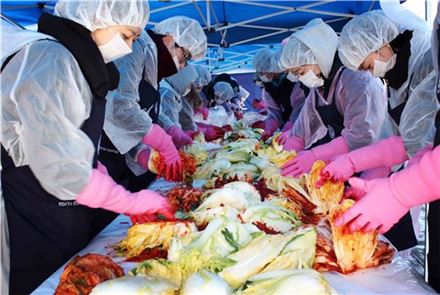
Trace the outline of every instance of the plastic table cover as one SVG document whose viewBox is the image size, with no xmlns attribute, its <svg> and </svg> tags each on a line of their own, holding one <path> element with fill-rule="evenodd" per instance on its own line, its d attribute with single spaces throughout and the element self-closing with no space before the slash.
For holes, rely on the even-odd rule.
<svg viewBox="0 0 440 295">
<path fill-rule="evenodd" d="M 419 270 L 416 270 L 418 264 L 414 261 L 414 257 L 410 252 L 406 251 L 396 255 L 391 264 L 381 266 L 377 268 L 364 270 L 348 275 L 343 275 L 335 272 L 323 273 L 330 285 L 340 294 L 436 294 L 425 282 Z M 126 262 L 124 257 L 117 257 L 112 246 L 116 244 L 126 237 L 128 228 L 132 225 L 127 216 L 120 215 L 100 233 L 93 239 L 87 247 L 77 254 L 82 255 L 90 253 L 100 254 L 109 256 L 124 269 L 126 274 L 138 263 L 132 262 Z M 64 269 L 65 265 L 54 273 L 31 294 L 42 295 L 53 294 L 59 282 L 59 279 Z M 160 179 L 152 183 L 149 188 L 161 192 L 166 192 L 175 186 L 175 183 L 170 182 Z M 194 181 L 194 187 L 201 187 L 205 181 Z"/>
</svg>

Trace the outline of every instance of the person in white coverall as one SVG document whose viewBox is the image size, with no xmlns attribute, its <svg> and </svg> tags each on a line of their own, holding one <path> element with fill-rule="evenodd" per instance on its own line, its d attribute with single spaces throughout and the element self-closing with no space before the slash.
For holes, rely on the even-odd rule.
<svg viewBox="0 0 440 295">
<path fill-rule="evenodd" d="M 376 77 L 381 77 L 387 82 L 389 97 L 388 109 L 398 133 L 376 143 L 334 158 L 323 171 L 325 177 L 345 181 L 355 173 L 381 166 L 392 167 L 403 163 L 418 152 L 423 153 L 423 148 L 429 144 L 425 150 L 432 148 L 433 136 L 431 132 L 435 114 L 438 109 L 438 103 L 435 91 L 437 80 L 437 74 L 431 59 L 430 31 L 425 22 L 405 9 L 397 2 L 385 1 L 382 5 L 383 11 L 372 11 L 356 17 L 345 25 L 341 33 L 339 48 L 339 54 L 343 63 L 348 67 L 354 70 L 371 71 Z M 387 232 L 387 236 L 398 249 L 402 250 L 416 245 L 417 241 L 412 229 L 412 217 L 408 214 L 401 219 L 400 224 L 406 224 L 404 228 L 396 227 Z M 414 219 L 417 229 L 417 210 L 413 209 Z M 354 189 L 351 194 L 356 194 Z M 362 195 L 357 194 L 357 198 Z"/>
<path fill-rule="evenodd" d="M 131 52 L 132 41 L 137 38 L 148 21 L 149 11 L 148 2 L 139 0 L 115 1 L 59 1 L 55 4 L 55 15 L 42 14 L 38 23 L 39 34 L 23 31 L 24 38 L 17 32 L 3 45 L 8 50 L 2 51 L 2 171 L 1 176 L 3 199 L 8 224 L 10 255 L 10 277 L 9 292 L 13 294 L 28 294 L 46 278 L 88 243 L 94 208 L 102 208 L 119 213 L 134 214 L 159 212 L 169 218 L 174 217 L 166 199 L 153 191 L 145 190 L 132 194 L 114 182 L 97 160 L 98 145 L 102 130 L 107 92 L 118 85 L 118 71 L 111 62 Z"/>
</svg>

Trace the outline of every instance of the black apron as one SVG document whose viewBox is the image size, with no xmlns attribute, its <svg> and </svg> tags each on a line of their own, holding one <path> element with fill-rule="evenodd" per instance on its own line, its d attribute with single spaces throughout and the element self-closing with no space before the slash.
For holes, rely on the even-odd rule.
<svg viewBox="0 0 440 295">
<path fill-rule="evenodd" d="M 281 81 L 280 80 L 279 85 L 275 85 L 271 82 L 263 83 L 265 90 L 280 107 L 283 121 L 283 125 L 289 121 L 292 113 L 292 108 L 290 98 L 293 88 L 295 84 L 289 80 L 285 77 L 280 77 Z"/>
<path fill-rule="evenodd" d="M 412 36 L 412 31 L 405 31 L 389 43 L 390 45 L 397 54 L 396 65 L 388 72 L 386 74 L 384 78 L 388 83 L 388 96 L 390 96 L 389 87 L 395 89 L 399 89 L 408 78 L 409 59 L 411 54 L 410 47 L 410 43 Z M 399 251 L 411 248 L 417 245 L 417 239 L 414 232 L 412 218 L 409 212 L 400 219 L 398 223 L 393 226 L 385 235 L 385 236 Z M 409 97 L 410 91 L 410 87 L 414 74 L 409 79 L 408 87 L 404 101 L 393 109 L 388 102 L 388 112 L 396 124 L 399 125 L 401 120 L 401 116 Z"/>
<path fill-rule="evenodd" d="M 327 132 L 325 136 L 313 144 L 311 148 L 327 143 L 331 141 L 335 138 L 341 136 L 341 133 L 344 128 L 344 119 L 343 115 L 339 112 L 336 105 L 336 101 L 335 92 L 340 78 L 345 68 L 343 68 L 339 71 L 339 75 L 335 77 L 337 70 L 335 71 L 334 75 L 330 75 L 329 79 L 326 82 L 324 89 L 324 97 L 327 99 L 331 94 L 332 98 L 332 101 L 330 105 L 319 106 L 318 102 L 319 100 L 319 95 L 315 92 L 315 106 L 318 113 L 323 123 L 327 128 Z M 329 92 L 333 85 L 333 92 L 331 93 Z M 311 90 L 316 91 L 318 90 Z"/>
<path fill-rule="evenodd" d="M 388 96 L 390 96 L 389 89 L 390 87 L 394 89 L 399 89 L 408 78 L 409 61 L 411 54 L 411 44 L 410 42 L 413 36 L 413 32 L 407 30 L 402 33 L 398 35 L 395 39 L 390 42 L 390 46 L 391 46 L 394 52 L 397 52 L 396 63 L 394 67 L 389 71 L 385 75 L 383 79 L 387 81 L 388 87 Z M 405 107 L 409 97 L 410 86 L 413 78 L 413 74 L 409 80 L 408 88 L 405 99 L 402 103 L 394 108 L 388 103 L 388 111 L 390 115 L 397 125 L 399 125 L 402 113 Z"/>
<path fill-rule="evenodd" d="M 428 204 L 428 211 L 426 220 L 428 229 L 426 233 L 430 245 L 426 244 L 427 256 L 427 261 L 426 265 L 427 271 L 427 279 L 429 284 L 440 294 L 440 200 L 437 200 Z M 440 109 L 435 116 L 435 127 L 434 148 L 440 146 Z M 436 91 L 438 100 L 440 104 L 440 74 L 437 79 L 437 87 Z M 438 62 L 440 67 L 440 50 L 437 53 Z M 440 32 L 438 29 L 437 33 L 437 37 L 440 41 Z"/>
<path fill-rule="evenodd" d="M 136 176 L 127 165 L 125 155 L 119 153 L 119 152 L 108 137 L 104 131 L 100 147 L 100 160 L 106 167 L 111 177 L 118 183 L 124 186 L 128 190 L 132 192 L 137 192 L 147 188 L 149 184 L 156 179 L 156 175 L 149 171 L 141 175 Z M 139 98 L 140 96 L 139 105 L 144 111 L 148 111 L 150 117 L 154 123 L 157 123 L 160 109 L 160 93 L 153 86 L 143 79 L 142 79 L 139 85 Z M 108 219 L 112 219 L 110 215 Z"/>
<path fill-rule="evenodd" d="M 62 201 L 44 190 L 28 165 L 17 167 L 2 145 L 1 154 L 2 171 L 1 176 L 3 195 L 8 223 L 10 242 L 10 294 L 28 294 L 74 255 L 88 244 L 90 231 L 92 226 L 94 209 L 89 208 L 78 204 L 74 201 Z M 105 96 L 110 86 L 116 84 L 108 77 L 119 77 L 117 73 L 110 73 L 106 71 L 115 70 L 113 63 L 106 66 L 98 49 L 92 39 L 88 30 L 80 25 L 69 20 L 49 15 L 44 13 L 39 19 L 39 31 L 53 36 L 70 51 L 77 61 L 93 93 L 93 97 L 90 116 L 84 123 L 81 129 L 90 139 L 96 148 L 92 167 L 97 167 L 97 151 L 104 121 L 105 101 Z M 83 49 L 87 49 L 87 55 L 83 54 Z"/>
</svg>

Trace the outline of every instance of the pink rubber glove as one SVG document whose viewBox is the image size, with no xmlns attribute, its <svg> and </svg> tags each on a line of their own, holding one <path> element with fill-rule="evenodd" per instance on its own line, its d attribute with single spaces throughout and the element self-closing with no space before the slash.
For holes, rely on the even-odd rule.
<svg viewBox="0 0 440 295">
<path fill-rule="evenodd" d="M 282 166 L 282 175 L 289 176 L 298 177 L 303 174 L 309 172 L 313 165 L 317 160 L 329 161 L 329 160 L 336 155 L 349 152 L 349 148 L 342 136 L 341 136 L 334 139 L 330 142 L 326 144 L 320 145 L 307 151 L 303 151 L 299 153 L 296 157 L 288 162 Z"/>
<path fill-rule="evenodd" d="M 150 131 L 142 140 L 143 143 L 158 151 L 165 160 L 162 167 L 159 167 L 159 174 L 160 176 L 165 169 L 165 180 L 177 180 L 182 179 L 183 175 L 183 167 L 177 150 L 173 143 L 171 138 L 159 125 L 153 124 Z"/>
<path fill-rule="evenodd" d="M 289 121 L 285 123 L 281 131 L 282 132 L 288 131 L 292 129 L 294 124 L 292 121 Z"/>
<path fill-rule="evenodd" d="M 391 171 L 391 169 L 387 167 L 383 167 L 381 168 L 376 168 L 365 171 L 361 174 L 360 178 L 364 180 L 371 180 L 379 178 L 383 178 L 388 177 Z M 350 199 L 357 200 L 361 199 L 365 194 L 364 190 L 360 190 L 349 186 L 345 188 L 344 194 L 344 198 Z M 324 183 L 324 179 L 321 177 L 320 181 L 317 182 L 316 187 L 319 189 L 322 185 Z"/>
<path fill-rule="evenodd" d="M 303 139 L 299 137 L 295 136 L 290 136 L 289 139 L 288 138 L 283 146 L 283 150 L 290 151 L 294 151 L 299 152 L 304 150 L 305 144 Z"/>
<path fill-rule="evenodd" d="M 138 153 L 137 159 L 137 163 L 147 170 L 148 170 L 148 164 L 150 156 L 150 152 L 152 152 L 147 148 Z"/>
<path fill-rule="evenodd" d="M 265 102 L 261 99 L 254 99 L 252 102 L 252 104 L 253 108 L 259 111 L 265 109 L 266 107 L 266 106 Z"/>
<path fill-rule="evenodd" d="M 184 146 L 193 143 L 193 141 L 188 135 L 184 133 L 182 129 L 176 126 L 173 126 L 169 128 L 165 131 L 172 137 L 172 139 L 177 149 L 179 149 Z"/>
<path fill-rule="evenodd" d="M 391 168 L 389 167 L 384 167 L 375 168 L 364 171 L 360 176 L 361 179 L 367 180 L 371 180 L 381 178 L 385 178 L 389 176 L 391 172 Z"/>
<path fill-rule="evenodd" d="M 201 107 L 203 108 L 199 108 L 195 110 L 196 115 L 198 113 L 202 114 L 203 118 L 203 120 L 207 120 L 209 115 L 209 110 L 205 107 Z"/>
<path fill-rule="evenodd" d="M 193 140 L 194 140 L 195 137 L 197 133 L 197 131 L 187 130 L 183 132 L 187 135 L 187 136 Z"/>
<path fill-rule="evenodd" d="M 409 166 L 413 165 L 415 163 L 419 162 L 423 155 L 432 150 L 433 149 L 433 145 L 432 144 L 428 144 L 428 145 L 424 147 L 424 148 L 420 150 L 409 160 L 408 165 Z"/>
<path fill-rule="evenodd" d="M 273 119 L 267 119 L 265 122 L 264 132 L 261 137 L 262 140 L 265 141 L 272 136 L 275 131 L 279 128 L 279 124 L 277 120 Z"/>
<path fill-rule="evenodd" d="M 316 160 L 315 156 L 311 150 L 306 150 L 308 151 L 303 151 L 299 152 L 297 156 L 293 159 L 289 161 L 281 167 L 282 169 L 282 175 L 285 176 L 289 176 L 298 177 L 302 175 L 304 173 L 308 172 L 313 165 L 313 164 Z"/>
<path fill-rule="evenodd" d="M 244 114 L 243 113 L 242 111 L 237 111 L 233 113 L 235 114 L 234 115 L 236 119 L 236 120 L 240 120 L 243 119 Z"/>
<path fill-rule="evenodd" d="M 100 172 L 106 175 L 108 175 L 108 171 L 106 167 L 100 162 L 98 160 L 97 164 L 97 168 L 96 169 Z"/>
<path fill-rule="evenodd" d="M 210 141 L 218 139 L 223 137 L 225 132 L 225 131 L 223 128 L 212 125 L 204 124 L 197 123 L 198 127 L 200 132 L 203 132 L 204 136 L 207 141 Z"/>
<path fill-rule="evenodd" d="M 76 198 L 76 200 L 79 204 L 93 208 L 101 208 L 118 213 L 129 214 L 153 214 L 158 213 L 163 215 L 168 219 L 174 219 L 174 213 L 172 208 L 166 198 L 153 191 L 147 190 L 143 190 L 136 193 L 131 193 L 123 188 L 122 186 L 115 183 L 111 177 L 100 172 L 96 169 L 93 169 L 91 177 L 88 183 L 81 193 Z"/>
<path fill-rule="evenodd" d="M 386 178 L 369 181 L 365 181 L 358 178 L 351 178 L 350 183 L 352 187 L 363 191 L 367 194 L 357 203 L 339 218 L 335 221 L 338 227 L 351 222 L 349 227 L 351 231 L 362 230 L 367 232 L 376 229 L 381 233 L 385 233 L 413 206 L 429 202 L 440 199 L 440 187 L 439 183 L 440 175 L 440 147 L 437 147 L 431 152 L 426 153 L 419 162 Z"/>
<path fill-rule="evenodd" d="M 355 173 L 374 168 L 384 167 L 382 166 L 390 167 L 402 163 L 408 159 L 408 157 L 402 141 L 399 136 L 393 136 L 371 145 L 360 148 L 343 155 L 336 157 L 323 169 L 322 174 L 336 181 L 346 181 Z"/>
<path fill-rule="evenodd" d="M 287 141 L 290 137 L 291 131 L 291 129 L 289 129 L 284 131 L 283 131 L 280 136 L 276 139 L 276 142 L 282 145 L 285 145 Z"/>
<path fill-rule="evenodd" d="M 254 128 L 264 129 L 265 125 L 265 122 L 263 121 L 258 121 L 254 123 L 253 123 L 251 127 Z"/>
</svg>

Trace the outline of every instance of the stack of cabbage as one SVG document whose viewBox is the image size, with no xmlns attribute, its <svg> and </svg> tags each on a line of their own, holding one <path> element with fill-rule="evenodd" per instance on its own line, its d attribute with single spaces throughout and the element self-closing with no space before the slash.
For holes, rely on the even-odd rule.
<svg viewBox="0 0 440 295">
<path fill-rule="evenodd" d="M 214 181 L 218 177 L 225 179 L 233 179 L 245 181 L 254 181 L 263 171 L 274 168 L 278 168 L 288 161 L 296 156 L 295 152 L 284 151 L 281 146 L 274 141 L 272 145 L 267 145 L 260 143 L 256 138 L 244 138 L 226 144 L 210 159 L 202 165 L 198 167 L 196 174 L 194 176 L 195 179 L 204 179 Z"/>
<path fill-rule="evenodd" d="M 145 281 L 140 281 L 141 289 L 150 291 L 141 294 L 152 294 L 158 287 L 145 288 L 149 282 L 168 283 L 169 289 L 160 294 L 172 294 L 179 289 L 181 294 L 206 294 L 207 290 L 216 294 L 254 294 L 283 293 L 286 289 L 293 293 L 296 289 L 302 294 L 333 294 L 331 289 L 320 274 L 311 269 L 314 262 L 317 233 L 313 226 L 303 225 L 293 213 L 269 201 L 262 201 L 259 192 L 251 185 L 245 182 L 232 182 L 219 189 L 208 191 L 203 202 L 191 215 L 201 231 L 190 232 L 182 237 L 173 237 L 170 242 L 167 259 L 152 259 L 144 261 L 131 271 L 129 275 L 146 277 Z M 277 234 L 267 234 L 263 229 L 270 229 Z M 118 279 L 122 284 L 131 278 Z M 100 285 L 96 290 L 103 290 Z M 113 289 L 117 282 L 113 282 Z"/>
</svg>

